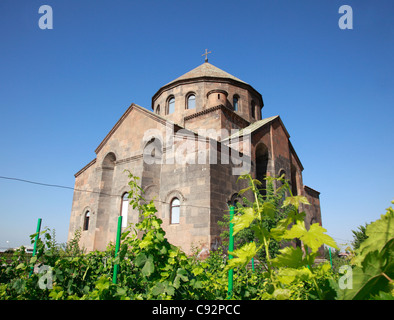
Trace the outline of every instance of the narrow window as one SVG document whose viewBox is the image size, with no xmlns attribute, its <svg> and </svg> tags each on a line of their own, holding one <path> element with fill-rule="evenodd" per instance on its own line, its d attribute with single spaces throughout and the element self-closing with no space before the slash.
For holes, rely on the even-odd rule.
<svg viewBox="0 0 394 320">
<path fill-rule="evenodd" d="M 187 102 L 187 108 L 190 109 L 194 109 L 195 107 L 195 95 L 193 94 L 191 95 L 189 95 Z"/>
<path fill-rule="evenodd" d="M 251 112 L 252 117 L 255 118 L 255 112 L 256 110 L 255 103 L 256 102 L 252 101 Z"/>
<path fill-rule="evenodd" d="M 175 98 L 173 97 L 169 99 L 168 106 L 168 114 L 174 113 L 175 109 Z"/>
<path fill-rule="evenodd" d="M 84 220 L 83 229 L 84 231 L 88 230 L 89 226 L 90 211 L 88 211 L 85 213 Z"/>
<path fill-rule="evenodd" d="M 160 106 L 159 104 L 156 108 L 156 114 L 158 114 L 159 116 L 160 112 Z"/>
<path fill-rule="evenodd" d="M 218 94 L 218 99 L 220 99 L 220 94 Z"/>
<path fill-rule="evenodd" d="M 237 96 L 234 96 L 233 99 L 233 105 L 234 111 L 238 111 L 238 102 L 239 100 Z"/>
<path fill-rule="evenodd" d="M 292 163 L 291 168 L 291 183 L 293 197 L 294 196 L 298 194 L 297 181 L 297 171 L 294 165 Z"/>
<path fill-rule="evenodd" d="M 265 179 L 267 175 L 267 173 L 269 158 L 268 150 L 267 146 L 262 143 L 260 143 L 257 147 L 255 152 L 256 156 L 256 177 L 261 183 L 261 185 L 259 189 L 261 195 L 265 196 L 267 193 L 267 182 Z"/>
<path fill-rule="evenodd" d="M 171 212 L 170 213 L 171 224 L 179 224 L 180 216 L 180 202 L 178 198 L 174 198 L 171 202 L 170 209 Z"/>
<path fill-rule="evenodd" d="M 127 226 L 128 211 L 129 203 L 128 194 L 127 192 L 123 194 L 122 199 L 121 209 L 122 223 L 122 228 L 128 227 Z"/>
</svg>

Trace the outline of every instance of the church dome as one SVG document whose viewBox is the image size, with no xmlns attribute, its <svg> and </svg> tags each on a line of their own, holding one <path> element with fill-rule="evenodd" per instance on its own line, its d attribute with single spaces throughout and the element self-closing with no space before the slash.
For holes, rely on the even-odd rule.
<svg viewBox="0 0 394 320">
<path fill-rule="evenodd" d="M 261 109 L 263 106 L 263 100 L 261 94 L 255 90 L 252 86 L 227 72 L 205 61 L 204 63 L 161 87 L 152 98 L 152 109 L 155 113 L 183 126 L 185 120 L 202 112 L 207 112 L 212 108 L 216 108 L 222 106 L 231 111 L 249 123 L 256 121 L 261 119 Z"/>
</svg>

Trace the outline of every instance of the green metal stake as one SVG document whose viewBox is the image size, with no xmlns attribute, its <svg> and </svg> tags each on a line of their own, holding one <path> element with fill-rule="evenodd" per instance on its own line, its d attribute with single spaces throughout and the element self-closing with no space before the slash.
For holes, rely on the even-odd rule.
<svg viewBox="0 0 394 320">
<path fill-rule="evenodd" d="M 254 260 L 254 256 L 251 260 L 252 268 L 253 273 L 255 271 Z M 253 242 L 252 240 L 251 242 Z"/>
<path fill-rule="evenodd" d="M 117 257 L 120 245 L 121 230 L 122 222 L 122 216 L 119 216 L 118 219 L 117 235 L 116 240 L 115 254 L 115 258 Z M 119 266 L 119 264 L 115 264 L 114 269 L 113 279 L 113 283 L 116 284 L 117 282 L 117 277 Z"/>
<path fill-rule="evenodd" d="M 231 222 L 234 216 L 234 207 L 232 206 L 230 206 L 230 216 L 229 235 L 229 252 L 233 252 L 234 250 L 234 244 L 233 227 L 233 223 Z M 233 269 L 230 269 L 228 273 L 228 298 L 229 300 L 232 296 L 233 290 Z M 230 261 L 233 257 L 230 253 L 229 255 L 229 259 Z"/>
<path fill-rule="evenodd" d="M 329 248 L 329 256 L 330 260 L 331 268 L 333 268 L 332 257 L 331 252 L 331 248 Z"/>
<path fill-rule="evenodd" d="M 36 255 L 37 245 L 38 240 L 41 226 L 42 220 L 43 219 L 39 218 L 37 223 L 36 234 L 36 235 L 34 243 L 32 258 L 33 257 Z M 34 270 L 34 265 L 31 269 L 29 276 L 29 278 L 32 274 Z"/>
</svg>

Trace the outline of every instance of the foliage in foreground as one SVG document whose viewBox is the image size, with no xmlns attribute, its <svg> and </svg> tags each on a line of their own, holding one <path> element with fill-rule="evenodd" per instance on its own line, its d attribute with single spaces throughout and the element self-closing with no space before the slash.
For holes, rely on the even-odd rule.
<svg viewBox="0 0 394 320">
<path fill-rule="evenodd" d="M 360 246 L 353 259 L 353 286 L 342 290 L 338 285 L 341 281 L 340 274 L 333 272 L 329 264 L 313 264 L 318 250 L 323 244 L 336 248 L 335 242 L 320 225 L 314 224 L 307 230 L 304 222 L 305 212 L 299 212 L 300 203 L 307 205 L 307 199 L 301 196 L 293 196 L 287 182 L 281 178 L 282 185 L 276 192 L 287 189 L 290 196 L 285 199 L 281 207 L 287 209 L 286 216 L 276 220 L 278 207 L 266 198 L 261 197 L 258 190 L 259 182 L 246 175 L 240 179 L 248 179 L 255 200 L 249 206 L 240 208 L 233 220 L 235 234 L 248 230 L 253 234 L 254 242 L 246 242 L 231 253 L 236 257 L 227 261 L 227 254 L 220 250 L 214 252 L 204 261 L 198 260 L 196 255 L 189 257 L 178 248 L 169 243 L 161 226 L 162 222 L 156 215 L 156 209 L 152 201 L 147 204 L 138 185 L 138 178 L 130 174 L 130 202 L 140 213 L 140 223 L 129 226 L 123 234 L 119 254 L 114 258 L 115 245 L 109 245 L 106 251 L 85 253 L 78 247 L 79 233 L 66 249 L 60 250 L 49 230 L 41 232 L 37 245 L 37 254 L 33 257 L 26 256 L 24 250 L 15 251 L 11 262 L 0 261 L 0 299 L 49 299 L 59 300 L 72 299 L 85 300 L 108 299 L 225 299 L 230 297 L 227 291 L 228 269 L 234 268 L 234 288 L 230 298 L 237 299 L 301 299 L 305 300 L 322 299 L 393 299 L 394 260 L 393 256 L 394 234 L 394 211 L 391 207 L 383 217 L 367 226 L 367 239 Z M 303 247 L 283 247 L 274 258 L 270 246 L 273 242 L 290 241 L 302 240 Z M 245 266 L 258 254 L 266 256 L 254 272 Z M 112 280 L 114 264 L 120 264 L 116 285 Z M 268 219 L 275 224 L 267 224 Z"/>
<path fill-rule="evenodd" d="M 354 267 L 352 270 L 352 289 L 348 288 L 344 290 L 339 291 L 339 298 L 344 299 L 355 299 L 359 300 L 372 299 L 385 300 L 387 299 L 394 300 L 394 209 L 391 207 L 387 209 L 386 214 L 382 215 L 380 219 L 367 225 L 365 230 L 366 238 L 360 245 L 356 251 L 353 260 Z"/>
</svg>

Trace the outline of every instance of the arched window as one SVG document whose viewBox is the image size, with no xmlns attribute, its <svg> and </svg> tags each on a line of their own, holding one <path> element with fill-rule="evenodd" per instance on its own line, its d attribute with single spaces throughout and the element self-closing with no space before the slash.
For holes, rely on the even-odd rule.
<svg viewBox="0 0 394 320">
<path fill-rule="evenodd" d="M 102 194 L 99 195 L 99 198 L 103 198 L 107 199 L 107 195 L 112 193 L 114 171 L 116 163 L 116 157 L 114 153 L 113 152 L 109 152 L 105 157 L 102 163 L 102 168 L 101 181 L 102 191 L 101 189 Z M 109 201 L 101 200 L 98 201 L 104 201 L 105 203 L 103 206 L 107 208 L 103 210 L 108 210 L 110 206 Z"/>
<path fill-rule="evenodd" d="M 236 209 L 237 207 L 238 202 L 241 206 L 242 204 L 242 200 L 238 193 L 236 193 L 232 195 L 229 202 L 228 203 L 229 207 L 231 205 L 235 207 Z"/>
<path fill-rule="evenodd" d="M 194 94 L 190 94 L 187 99 L 187 109 L 194 109 L 195 107 L 195 98 L 196 98 Z"/>
<path fill-rule="evenodd" d="M 279 177 L 284 176 L 283 178 L 286 179 L 286 171 L 285 173 L 284 169 L 281 169 L 279 173 Z"/>
<path fill-rule="evenodd" d="M 160 113 L 160 105 L 157 105 L 155 113 L 159 115 Z"/>
<path fill-rule="evenodd" d="M 161 140 L 157 137 L 152 137 L 152 138 L 145 146 L 143 150 L 143 160 L 144 164 L 149 164 L 147 165 L 156 164 L 161 164 L 162 156 L 162 145 Z"/>
<path fill-rule="evenodd" d="M 85 215 L 84 216 L 83 231 L 84 231 L 88 230 L 89 226 L 90 211 L 86 211 Z"/>
<path fill-rule="evenodd" d="M 103 168 L 107 169 L 111 169 L 113 170 L 115 165 L 116 159 L 116 157 L 114 153 L 113 152 L 109 152 L 105 157 L 102 164 Z"/>
<path fill-rule="evenodd" d="M 173 198 L 170 205 L 170 223 L 173 224 L 179 224 L 180 218 L 180 202 L 178 198 Z"/>
<path fill-rule="evenodd" d="M 238 111 L 239 107 L 239 97 L 235 95 L 233 98 L 233 105 L 234 111 Z"/>
<path fill-rule="evenodd" d="M 168 100 L 168 114 L 174 113 L 175 109 L 175 99 L 176 98 L 172 97 Z"/>
<path fill-rule="evenodd" d="M 129 201 L 128 194 L 127 192 L 123 194 L 122 199 L 121 209 L 122 223 L 122 228 L 128 227 L 127 226 L 128 211 L 129 205 Z"/>
</svg>

